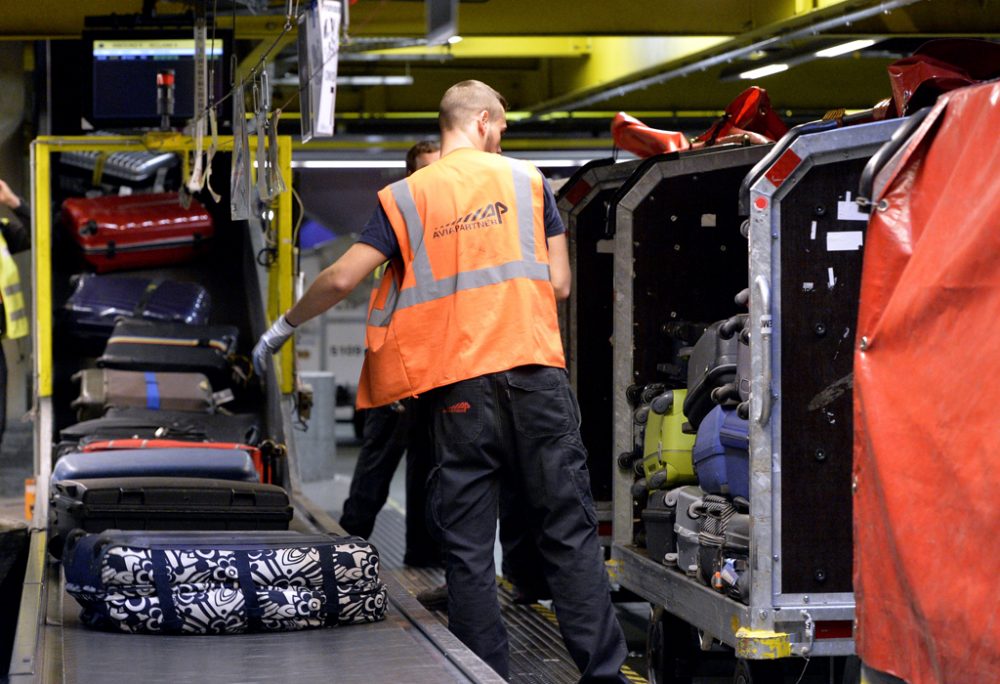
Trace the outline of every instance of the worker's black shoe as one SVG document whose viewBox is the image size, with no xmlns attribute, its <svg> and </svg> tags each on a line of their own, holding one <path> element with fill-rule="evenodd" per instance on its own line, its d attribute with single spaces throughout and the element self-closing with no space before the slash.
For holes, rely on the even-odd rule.
<svg viewBox="0 0 1000 684">
<path fill-rule="evenodd" d="M 446 610 L 448 605 L 448 598 L 447 585 L 443 584 L 436 587 L 419 592 L 416 596 L 417 600 L 428 610 Z"/>
</svg>

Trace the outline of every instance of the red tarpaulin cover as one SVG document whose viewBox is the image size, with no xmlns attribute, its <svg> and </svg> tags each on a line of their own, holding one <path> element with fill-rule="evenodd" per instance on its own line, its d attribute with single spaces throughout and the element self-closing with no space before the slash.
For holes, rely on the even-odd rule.
<svg viewBox="0 0 1000 684">
<path fill-rule="evenodd" d="M 1000 590 L 997 563 L 1000 534 L 1000 244 L 1000 83 L 989 83 L 946 93 L 880 179 L 889 181 L 879 196 L 888 206 L 872 215 L 867 236 L 857 339 L 867 338 L 867 349 L 855 351 L 854 466 L 857 487 L 854 508 L 858 654 L 869 666 L 899 676 L 912 684 L 1000 682 Z"/>
</svg>

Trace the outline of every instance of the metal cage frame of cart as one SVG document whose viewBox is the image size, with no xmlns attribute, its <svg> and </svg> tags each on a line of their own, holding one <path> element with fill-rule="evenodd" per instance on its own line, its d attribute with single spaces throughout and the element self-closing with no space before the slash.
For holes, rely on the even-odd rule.
<svg viewBox="0 0 1000 684">
<path fill-rule="evenodd" d="M 851 627 L 854 616 L 854 593 L 783 593 L 779 565 L 782 559 L 781 530 L 781 384 L 780 365 L 780 300 L 773 293 L 780 292 L 781 265 L 774 248 L 781 236 L 781 203 L 814 167 L 836 162 L 870 157 L 890 136 L 900 123 L 896 120 L 839 128 L 836 121 L 798 126 L 755 166 L 743 183 L 749 186 L 749 259 L 751 342 L 750 471 L 751 515 L 751 585 L 749 605 L 741 604 L 652 560 L 629 544 L 632 524 L 629 483 L 621 472 L 616 474 L 615 503 L 615 542 L 612 553 L 618 580 L 624 586 L 715 639 L 733 648 L 740 659 L 761 660 L 792 656 L 846 656 L 855 653 Z M 630 418 L 623 401 L 616 401 L 616 446 L 624 442 L 624 433 L 631 430 Z M 631 277 L 631 264 L 623 256 L 616 265 L 616 292 L 621 293 Z M 631 226 L 619 218 L 618 237 L 626 246 L 631 240 Z M 616 393 L 625 390 L 616 380 Z"/>
<path fill-rule="evenodd" d="M 605 420 L 609 438 L 605 445 L 592 444 L 584 437 L 602 545 L 609 547 L 612 515 L 613 463 L 614 459 L 610 405 L 599 408 L 606 413 L 598 413 L 598 407 L 589 404 L 587 393 L 595 389 L 587 383 L 579 384 L 581 357 L 581 340 L 590 345 L 607 344 L 609 358 L 612 352 L 610 339 L 592 335 L 582 337 L 579 328 L 582 306 L 590 306 L 590 297 L 602 294 L 606 296 L 608 308 L 613 308 L 613 291 L 611 278 L 600 286 L 607 286 L 603 293 L 589 291 L 588 286 L 594 284 L 590 273 L 584 278 L 580 277 L 579 257 L 582 243 L 608 256 L 609 266 L 613 266 L 613 236 L 607 233 L 607 213 L 599 236 L 594 234 L 597 227 L 593 225 L 585 226 L 589 233 L 584 240 L 581 236 L 581 216 L 601 195 L 618 189 L 641 164 L 642 160 L 617 161 L 609 158 L 591 161 L 576 171 L 557 193 L 557 206 L 567 231 L 572 272 L 571 292 L 566 311 L 566 330 L 567 364 L 571 385 L 576 391 L 586 421 Z M 603 492 L 602 480 L 606 482 L 607 494 Z M 600 471 L 598 467 L 605 464 L 608 470 Z"/>
</svg>

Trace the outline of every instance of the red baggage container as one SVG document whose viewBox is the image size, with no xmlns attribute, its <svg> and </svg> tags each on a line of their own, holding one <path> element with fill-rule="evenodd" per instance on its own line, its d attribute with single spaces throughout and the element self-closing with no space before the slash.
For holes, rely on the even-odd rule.
<svg viewBox="0 0 1000 684">
<path fill-rule="evenodd" d="M 178 193 L 156 193 L 124 196 L 106 196 L 94 198 L 70 198 L 63 202 L 62 221 L 83 252 L 84 258 L 100 273 L 178 263 L 190 260 L 202 252 L 208 241 L 215 234 L 211 216 L 201 203 L 192 198 L 190 206 L 186 209 L 180 204 Z"/>
</svg>

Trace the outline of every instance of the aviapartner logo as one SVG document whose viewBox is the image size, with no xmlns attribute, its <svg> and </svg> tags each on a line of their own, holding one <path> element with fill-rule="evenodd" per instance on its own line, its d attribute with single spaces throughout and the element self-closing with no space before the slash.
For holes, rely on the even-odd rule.
<svg viewBox="0 0 1000 684">
<path fill-rule="evenodd" d="M 442 413 L 467 413 L 472 407 L 470 403 L 465 401 L 462 401 L 442 409 Z"/>
<path fill-rule="evenodd" d="M 504 214 L 508 213 L 508 207 L 500 201 L 487 204 L 468 214 L 457 218 L 451 222 L 438 227 L 432 233 L 433 238 L 443 237 L 462 231 L 480 229 L 502 224 Z"/>
</svg>

